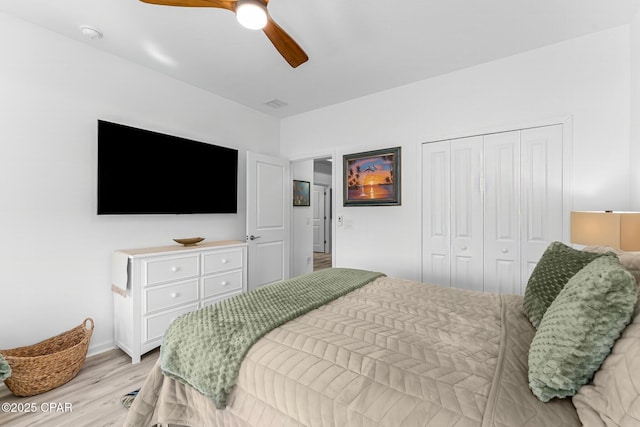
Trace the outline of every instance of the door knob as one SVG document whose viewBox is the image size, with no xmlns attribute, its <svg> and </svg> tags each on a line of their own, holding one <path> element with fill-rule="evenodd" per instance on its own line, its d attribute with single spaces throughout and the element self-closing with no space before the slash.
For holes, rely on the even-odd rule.
<svg viewBox="0 0 640 427">
<path fill-rule="evenodd" d="M 249 236 L 249 240 L 253 241 L 254 240 L 258 239 L 262 236 L 258 236 L 253 235 Z"/>
</svg>

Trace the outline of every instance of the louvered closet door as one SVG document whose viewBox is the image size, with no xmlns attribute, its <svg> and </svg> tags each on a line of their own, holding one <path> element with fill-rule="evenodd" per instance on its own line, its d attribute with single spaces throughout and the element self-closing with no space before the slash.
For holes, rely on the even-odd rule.
<svg viewBox="0 0 640 427">
<path fill-rule="evenodd" d="M 485 178 L 484 219 L 484 290 L 488 292 L 509 293 L 520 293 L 521 268 L 520 257 L 520 131 L 493 134 L 484 136 L 484 174 Z"/>
<path fill-rule="evenodd" d="M 422 202 L 423 217 L 422 282 L 450 286 L 450 205 L 450 147 L 449 140 L 423 144 L 422 173 L 422 187 L 423 191 Z"/>
</svg>

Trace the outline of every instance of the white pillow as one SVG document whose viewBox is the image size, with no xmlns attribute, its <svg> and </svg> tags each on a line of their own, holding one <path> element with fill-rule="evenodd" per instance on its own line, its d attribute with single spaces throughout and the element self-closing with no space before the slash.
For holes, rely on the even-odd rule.
<svg viewBox="0 0 640 427">
<path fill-rule="evenodd" d="M 640 299 L 636 305 L 633 320 L 625 329 L 598 371 L 597 371 L 591 384 L 582 386 L 572 400 L 583 426 L 622 426 L 640 426 Z M 610 251 L 616 253 L 622 265 L 633 275 L 640 286 L 640 252 L 625 252 L 613 248 L 601 246 L 588 246 L 584 250 L 601 253 Z"/>
<path fill-rule="evenodd" d="M 594 377 L 592 384 L 582 386 L 572 400 L 583 426 L 640 426 L 640 304 L 637 304 L 635 319 L 626 328 Z"/>
</svg>

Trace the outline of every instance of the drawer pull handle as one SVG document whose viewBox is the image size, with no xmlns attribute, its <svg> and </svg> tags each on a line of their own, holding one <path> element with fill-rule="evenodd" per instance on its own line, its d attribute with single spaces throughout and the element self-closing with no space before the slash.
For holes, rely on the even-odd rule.
<svg viewBox="0 0 640 427">
<path fill-rule="evenodd" d="M 228 263 L 228 260 L 227 259 L 223 259 L 222 258 L 221 263 L 224 264 Z"/>
<path fill-rule="evenodd" d="M 171 271 L 173 272 L 177 272 L 180 271 L 180 267 L 176 266 L 172 266 L 174 267 L 171 267 Z"/>
<path fill-rule="evenodd" d="M 510 251 L 506 248 L 502 249 L 501 252 L 505 254 L 509 252 Z"/>
<path fill-rule="evenodd" d="M 230 283 L 226 281 L 222 281 L 221 284 L 222 286 L 226 286 Z"/>
<path fill-rule="evenodd" d="M 169 295 L 173 298 L 176 298 L 180 296 L 180 294 L 176 292 L 174 292 Z"/>
</svg>

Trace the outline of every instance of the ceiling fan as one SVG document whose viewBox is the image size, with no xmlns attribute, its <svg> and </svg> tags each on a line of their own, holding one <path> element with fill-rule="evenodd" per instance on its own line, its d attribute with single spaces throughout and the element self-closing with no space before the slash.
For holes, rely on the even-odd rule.
<svg viewBox="0 0 640 427">
<path fill-rule="evenodd" d="M 281 27 L 276 24 L 267 11 L 267 4 L 269 0 L 139 0 L 142 2 L 159 5 L 189 7 L 208 7 L 225 9 L 235 13 L 239 22 L 247 28 L 256 29 L 262 29 L 274 46 L 291 66 L 295 68 L 308 60 L 308 56 L 300 47 Z"/>
</svg>

